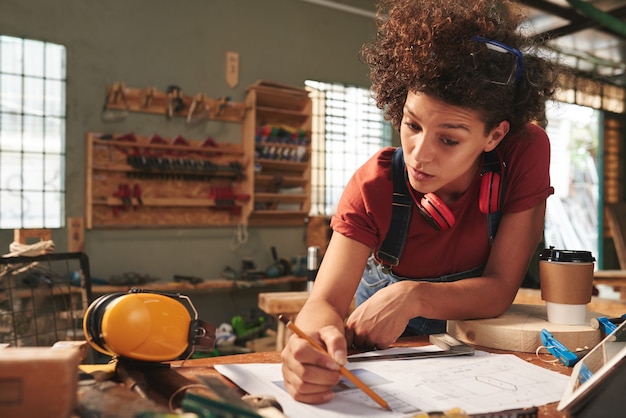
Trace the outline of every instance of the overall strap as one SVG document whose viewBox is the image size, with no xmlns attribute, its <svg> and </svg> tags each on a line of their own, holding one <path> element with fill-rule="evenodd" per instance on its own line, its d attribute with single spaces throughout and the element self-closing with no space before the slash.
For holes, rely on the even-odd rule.
<svg viewBox="0 0 626 418">
<path fill-rule="evenodd" d="M 392 180 L 393 184 L 392 207 L 392 216 L 389 229 L 383 242 L 376 254 L 376 258 L 380 261 L 385 270 L 390 270 L 392 266 L 397 266 L 399 262 L 399 258 L 403 251 L 408 231 L 413 207 L 414 203 L 406 184 L 405 175 L 405 167 L 402 148 L 398 147 L 395 151 L 392 160 Z"/>
</svg>

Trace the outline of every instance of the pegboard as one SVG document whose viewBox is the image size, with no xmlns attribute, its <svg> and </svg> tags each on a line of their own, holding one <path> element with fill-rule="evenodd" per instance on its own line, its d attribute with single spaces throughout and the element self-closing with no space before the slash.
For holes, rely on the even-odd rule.
<svg viewBox="0 0 626 418">
<path fill-rule="evenodd" d="M 250 210 L 251 180 L 246 177 L 246 164 L 242 144 L 219 143 L 210 138 L 203 141 L 185 139 L 181 137 L 169 138 L 137 136 L 133 134 L 104 134 L 87 132 L 86 228 L 121 228 L 201 226 L 225 226 L 245 224 Z"/>
</svg>

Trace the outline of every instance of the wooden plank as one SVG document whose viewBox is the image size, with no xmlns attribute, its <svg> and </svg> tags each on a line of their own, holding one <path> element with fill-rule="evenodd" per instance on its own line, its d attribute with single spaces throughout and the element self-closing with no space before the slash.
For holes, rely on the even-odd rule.
<svg viewBox="0 0 626 418">
<path fill-rule="evenodd" d="M 68 252 L 83 252 L 84 248 L 84 218 L 76 217 L 69 217 L 67 221 L 68 235 Z"/>
<path fill-rule="evenodd" d="M 535 305 L 513 304 L 505 314 L 495 318 L 460 321 L 448 321 L 448 333 L 457 338 L 468 343 L 496 349 L 520 352 L 534 353 L 542 344 L 540 336 L 541 329 L 546 329 L 552 333 L 554 337 L 571 350 L 578 348 L 595 346 L 603 338 L 600 330 L 593 329 L 590 325 L 564 325 L 551 323 L 547 321 L 546 305 Z M 587 316 L 588 321 L 603 314 L 588 311 Z"/>
<path fill-rule="evenodd" d="M 51 240 L 51 231 L 48 229 L 14 229 L 14 242 L 22 244 L 29 244 L 34 242 L 47 241 Z"/>
<path fill-rule="evenodd" d="M 260 293 L 258 297 L 258 305 L 260 309 L 269 314 L 276 315 L 283 314 L 287 314 L 289 315 L 298 313 L 308 298 L 308 294 L 307 290 L 302 292 L 276 292 Z"/>
<path fill-rule="evenodd" d="M 606 210 L 606 216 L 614 242 L 621 270 L 622 269 L 626 269 L 626 202 L 610 204 L 605 206 Z"/>
</svg>

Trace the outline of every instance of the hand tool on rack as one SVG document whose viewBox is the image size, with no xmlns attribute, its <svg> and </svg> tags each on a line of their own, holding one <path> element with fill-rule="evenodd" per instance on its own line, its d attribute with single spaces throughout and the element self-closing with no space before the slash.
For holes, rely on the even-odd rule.
<svg viewBox="0 0 626 418">
<path fill-rule="evenodd" d="M 118 190 L 112 195 L 122 200 L 122 206 L 117 205 L 113 206 L 113 212 L 114 216 L 119 216 L 119 210 L 122 209 L 126 210 L 132 206 L 131 197 L 131 191 L 129 185 L 125 183 L 120 183 L 118 186 Z"/>
<path fill-rule="evenodd" d="M 158 134 L 152 134 L 149 139 L 149 144 L 168 145 L 168 142 Z M 157 157 L 163 155 L 165 152 L 165 150 L 158 149 L 152 148 L 147 148 L 146 151 L 146 155 L 150 157 Z"/>
<path fill-rule="evenodd" d="M 143 205 L 142 194 L 141 188 L 139 184 L 135 184 L 133 187 L 132 196 L 133 197 L 137 200 L 138 205 Z"/>
<path fill-rule="evenodd" d="M 183 94 L 182 90 L 179 86 L 171 85 L 167 87 L 166 91 L 168 98 L 168 105 L 166 115 L 169 120 L 174 114 L 181 112 L 185 106 L 183 98 Z"/>
<path fill-rule="evenodd" d="M 107 90 L 101 116 L 104 121 L 110 121 L 108 122 L 123 120 L 128 116 L 128 110 L 129 108 L 125 93 L 125 85 L 122 83 L 116 82 L 111 86 L 107 87 Z M 122 106 L 120 110 L 120 101 Z"/>
<path fill-rule="evenodd" d="M 124 143 L 122 142 L 137 143 L 137 138 L 133 132 L 129 132 L 127 133 L 113 138 L 113 141 L 119 142 Z M 116 146 L 115 148 L 119 151 L 126 155 L 139 155 L 139 147 Z"/>
<path fill-rule="evenodd" d="M 148 108 L 151 104 L 154 97 L 156 93 L 156 87 L 150 87 L 146 89 L 145 89 L 143 93 L 144 97 L 143 98 L 143 102 L 142 104 L 144 108 Z"/>
<path fill-rule="evenodd" d="M 209 107 L 206 96 L 202 93 L 198 93 L 193 99 L 189 107 L 186 119 L 186 124 L 196 124 L 209 119 Z"/>
<path fill-rule="evenodd" d="M 218 108 L 216 113 L 215 116 L 219 117 L 223 112 L 225 108 L 226 108 L 230 105 L 231 97 L 227 96 L 225 97 L 221 97 L 218 99 Z"/>
<path fill-rule="evenodd" d="M 181 135 L 179 133 L 172 141 L 172 145 L 176 146 L 180 146 L 182 148 L 186 148 L 190 146 L 190 142 Z M 171 153 L 176 156 L 182 156 L 188 154 L 188 150 L 184 150 L 182 151 L 172 151 Z"/>
</svg>

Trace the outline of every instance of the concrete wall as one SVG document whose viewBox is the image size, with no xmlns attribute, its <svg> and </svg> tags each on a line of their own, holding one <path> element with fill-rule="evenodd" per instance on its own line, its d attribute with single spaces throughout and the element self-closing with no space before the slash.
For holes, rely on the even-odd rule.
<svg viewBox="0 0 626 418">
<path fill-rule="evenodd" d="M 137 88 L 154 86 L 163 91 L 171 84 L 179 85 L 188 96 L 201 92 L 211 97 L 231 96 L 234 101 L 243 101 L 247 86 L 260 79 L 301 86 L 308 79 L 368 86 L 367 67 L 359 61 L 358 52 L 362 44 L 373 38 L 375 31 L 373 19 L 296 0 L 187 0 L 178 2 L 161 0 L 56 0 L 1 0 L 0 5 L 0 34 L 42 40 L 62 44 L 67 48 L 67 125 L 66 216 L 83 217 L 85 208 L 85 131 L 117 133 L 134 132 L 139 135 L 159 134 L 168 138 L 180 134 L 189 139 L 203 139 L 210 135 L 220 141 L 240 141 L 239 132 L 220 123 L 212 122 L 193 127 L 185 124 L 184 118 L 167 119 L 157 115 L 130 114 L 123 122 L 104 122 L 101 117 L 106 86 L 118 81 Z M 86 230 L 84 251 L 89 254 L 92 276 L 105 278 L 130 271 L 170 280 L 175 273 L 215 279 L 227 264 L 238 270 L 242 257 L 251 257 L 261 269 L 272 262 L 270 247 L 275 245 L 280 257 L 305 253 L 305 231 L 303 227 L 249 228 L 249 241 L 233 249 L 234 229 L 225 227 L 184 228 L 178 229 Z M 238 85 L 232 89 L 225 83 L 225 55 L 228 50 L 240 53 L 240 77 Z M 52 230 L 57 252 L 67 250 L 67 230 Z M 13 238 L 12 231 L 0 231 L 0 252 L 6 253 Z M 373 0 L 358 4 L 372 9 Z"/>
</svg>

